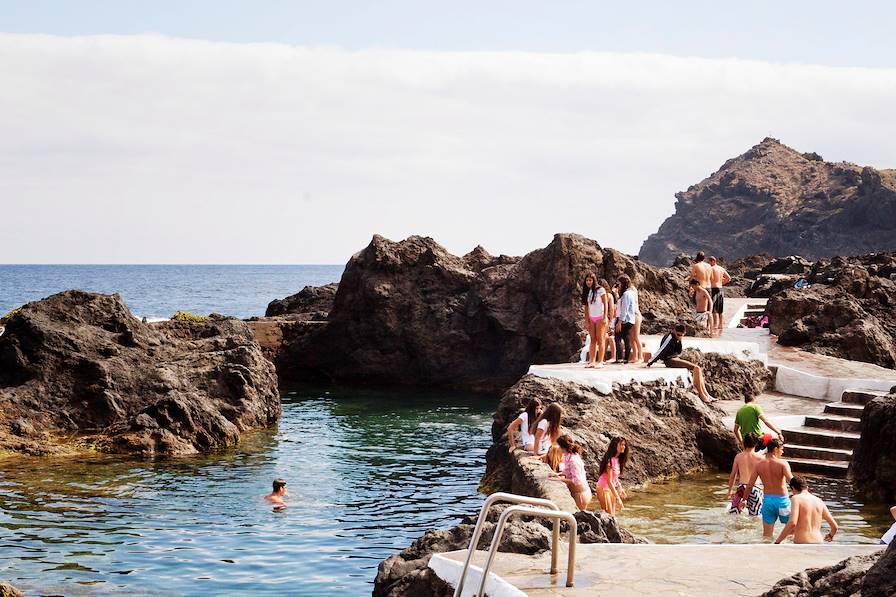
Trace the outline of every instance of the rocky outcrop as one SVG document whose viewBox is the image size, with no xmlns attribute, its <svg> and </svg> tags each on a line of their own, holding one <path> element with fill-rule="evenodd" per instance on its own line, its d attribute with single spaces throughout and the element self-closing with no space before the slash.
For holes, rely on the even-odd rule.
<svg viewBox="0 0 896 597">
<path fill-rule="evenodd" d="M 516 381 L 533 363 L 566 362 L 577 359 L 584 339 L 579 287 L 586 269 L 611 281 L 626 273 L 639 289 L 644 333 L 664 331 L 681 316 L 691 312 L 683 278 L 659 270 L 612 249 L 601 248 L 596 242 L 574 234 L 557 234 L 548 246 L 521 257 L 493 257 L 480 247 L 463 257 L 452 255 L 430 238 L 414 236 L 396 243 L 379 236 L 348 262 L 326 322 L 305 321 L 286 330 L 281 322 L 271 334 L 271 346 L 280 376 L 287 379 L 312 377 L 419 385 L 425 384 L 487 389 L 503 389 Z M 272 325 L 262 322 L 251 322 L 256 329 Z"/>
<path fill-rule="evenodd" d="M 885 551 L 869 555 L 851 557 L 828 567 L 808 569 L 780 581 L 761 597 L 891 597 L 896 594 L 896 543 L 889 546 Z"/>
<path fill-rule="evenodd" d="M 724 400 L 735 400 L 742 401 L 748 396 L 755 398 L 767 388 L 771 378 L 771 374 L 768 368 L 759 360 L 744 361 L 730 354 L 714 353 L 705 353 L 697 349 L 689 348 L 683 351 L 682 357 L 700 366 L 704 373 L 707 390 L 713 397 Z"/>
<path fill-rule="evenodd" d="M 597 481 L 599 464 L 613 434 L 627 437 L 632 453 L 623 477 L 625 485 L 642 485 L 652 480 L 672 477 L 708 467 L 725 469 L 729 467 L 737 450 L 732 434 L 722 426 L 720 411 L 704 405 L 695 394 L 680 386 L 654 382 L 648 383 L 614 384 L 612 394 L 604 396 L 591 387 L 528 374 L 504 394 L 495 413 L 492 429 L 493 444 L 487 452 L 486 484 L 492 489 L 509 490 L 513 472 L 506 436 L 507 425 L 521 413 L 530 398 L 537 397 L 544 403 L 557 402 L 563 409 L 563 432 L 572 435 L 585 449 L 584 458 L 587 476 L 591 483 Z"/>
<path fill-rule="evenodd" d="M 276 299 L 270 302 L 265 313 L 265 317 L 286 316 L 291 319 L 308 320 L 326 320 L 329 313 L 332 309 L 338 285 L 336 282 L 318 287 L 306 286 L 299 293 L 280 299 Z"/>
<path fill-rule="evenodd" d="M 118 295 L 105 295 L 75 291 L 67 291 L 27 305 L 9 319 L 0 341 L 0 448 L 31 453 L 76 451 L 88 447 L 148 455 L 190 454 L 236 444 L 242 431 L 269 426 L 279 418 L 281 410 L 274 367 L 263 355 L 246 323 L 234 319 L 212 320 L 196 323 L 171 321 L 148 325 L 133 317 Z"/>
<path fill-rule="evenodd" d="M 778 336 L 778 344 L 800 347 L 821 354 L 872 363 L 885 367 L 896 368 L 896 253 L 891 252 L 852 257 L 837 257 L 816 262 L 804 277 L 809 286 L 800 289 L 789 287 L 772 295 L 766 309 L 770 319 L 770 332 Z"/>
<path fill-rule="evenodd" d="M 857 486 L 867 494 L 888 503 L 896 502 L 896 386 L 888 396 L 874 399 L 866 405 L 862 414 L 861 435 L 859 442 L 854 451 L 850 469 Z"/>
<path fill-rule="evenodd" d="M 667 265 L 681 252 L 692 255 L 699 250 L 730 260 L 763 252 L 778 256 L 797 254 L 813 259 L 896 248 L 896 171 L 863 167 L 848 163 L 831 163 L 820 160 L 816 154 L 802 154 L 769 137 L 740 156 L 729 160 L 718 171 L 699 183 L 676 195 L 675 212 L 643 243 L 639 255 L 643 261 L 658 265 Z"/>
<path fill-rule="evenodd" d="M 380 563 L 373 591 L 374 597 L 401 597 L 411 594 L 452 595 L 453 589 L 439 579 L 427 567 L 431 554 L 467 549 L 473 534 L 477 515 L 466 516 L 456 527 L 445 530 L 430 530 L 412 543 L 410 547 Z M 552 523 L 544 520 L 514 517 L 509 520 L 502 535 L 499 551 L 534 555 L 550 549 Z M 580 543 L 632 543 L 645 542 L 617 525 L 616 520 L 605 513 L 576 512 L 578 539 Z M 496 504 L 489 511 L 476 549 L 488 550 L 494 536 L 495 526 L 500 515 L 509 504 Z M 566 524 L 562 522 L 561 532 L 565 532 Z"/>
<path fill-rule="evenodd" d="M 0 582 L 0 597 L 23 597 L 23 593 L 13 586 L 5 582 Z"/>
</svg>

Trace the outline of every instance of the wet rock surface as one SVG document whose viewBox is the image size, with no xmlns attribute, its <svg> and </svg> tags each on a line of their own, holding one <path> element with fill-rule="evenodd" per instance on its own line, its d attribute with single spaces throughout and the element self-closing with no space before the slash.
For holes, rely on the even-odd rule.
<svg viewBox="0 0 896 597">
<path fill-rule="evenodd" d="M 812 259 L 896 248 L 896 171 L 863 167 L 848 163 L 830 163 L 817 159 L 817 154 L 803 154 L 782 144 L 776 139 L 767 138 L 740 156 L 729 160 L 716 172 L 676 196 L 675 212 L 643 243 L 639 255 L 646 262 L 662 266 L 669 265 L 678 253 L 693 255 L 698 249 L 728 260 L 764 252 L 776 256 L 798 254 Z"/>
<path fill-rule="evenodd" d="M 432 584 L 432 595 L 452 594 L 453 589 L 438 578 L 427 567 L 431 554 L 468 549 L 478 515 L 465 516 L 457 526 L 448 529 L 428 531 L 400 553 L 389 557 L 379 565 L 373 592 L 374 597 L 401 596 L 417 591 L 424 591 Z M 534 555 L 550 549 L 552 522 L 526 517 L 513 517 L 506 523 L 498 551 Z M 645 542 L 618 526 L 614 519 L 605 513 L 576 512 L 578 539 L 579 543 L 632 543 Z M 489 511 L 476 549 L 488 550 L 494 535 L 499 515 L 510 505 L 497 503 Z M 562 534 L 568 532 L 564 522 L 561 527 Z"/>
<path fill-rule="evenodd" d="M 861 433 L 859 443 L 854 450 L 850 471 L 858 487 L 868 494 L 887 503 L 896 503 L 896 392 L 892 391 L 887 397 L 877 398 L 866 405 L 862 414 Z"/>
<path fill-rule="evenodd" d="M 896 594 L 896 544 L 892 544 L 885 552 L 848 558 L 829 567 L 808 569 L 780 581 L 761 597 L 891 597 Z"/>
<path fill-rule="evenodd" d="M 452 255 L 430 238 L 414 236 L 397 243 L 379 236 L 348 262 L 325 322 L 298 322 L 287 330 L 282 323 L 270 343 L 279 375 L 286 379 L 318 378 L 418 385 L 428 384 L 480 389 L 505 389 L 523 375 L 531 364 L 576 361 L 585 337 L 582 318 L 579 287 L 586 269 L 611 281 L 628 274 L 639 289 L 644 333 L 659 333 L 692 311 L 686 292 L 686 277 L 657 269 L 576 234 L 557 234 L 548 246 L 521 257 L 492 256 L 480 247 L 462 257 Z M 266 323 L 252 322 L 258 329 Z M 302 291 L 309 297 L 314 290 Z"/>
<path fill-rule="evenodd" d="M 815 262 L 805 277 L 808 286 L 801 289 L 789 287 L 772 295 L 768 302 L 766 311 L 770 319 L 770 332 L 778 336 L 778 344 L 798 347 L 821 354 L 871 363 L 890 368 L 896 367 L 896 262 L 896 253 L 890 252 L 851 257 L 841 257 Z"/>
<path fill-rule="evenodd" d="M 614 384 L 612 394 L 604 397 L 591 387 L 528 374 L 504 394 L 497 408 L 492 427 L 493 443 L 487 453 L 486 483 L 491 490 L 510 490 L 513 471 L 506 435 L 507 425 L 517 417 L 531 398 L 537 397 L 545 404 L 556 401 L 563 409 L 562 432 L 571 435 L 585 450 L 583 457 L 589 483 L 594 484 L 598 478 L 599 463 L 613 435 L 622 435 L 628 440 L 631 452 L 627 468 L 622 476 L 624 485 L 642 485 L 652 480 L 672 477 L 708 467 L 723 469 L 729 468 L 737 450 L 733 437 L 721 424 L 722 412 L 702 403 L 696 395 L 680 386 L 656 382 L 648 383 Z"/>
<path fill-rule="evenodd" d="M 26 305 L 7 321 L 0 343 L 0 448 L 36 454 L 83 450 L 87 448 L 152 455 L 190 454 L 236 444 L 242 431 L 270 426 L 280 417 L 281 409 L 274 367 L 263 355 L 246 323 L 231 318 L 196 323 L 171 321 L 147 325 L 133 317 L 119 296 L 67 291 Z"/>
</svg>

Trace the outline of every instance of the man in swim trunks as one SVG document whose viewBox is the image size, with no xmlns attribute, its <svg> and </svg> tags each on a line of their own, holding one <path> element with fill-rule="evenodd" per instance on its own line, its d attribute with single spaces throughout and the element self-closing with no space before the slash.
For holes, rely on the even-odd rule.
<svg viewBox="0 0 896 597">
<path fill-rule="evenodd" d="M 272 504 L 277 508 L 282 508 L 287 506 L 284 498 L 287 492 L 286 487 L 286 482 L 283 478 L 273 479 L 272 488 L 272 492 L 264 497 L 264 500 Z"/>
<path fill-rule="evenodd" d="M 718 265 L 716 257 L 712 256 L 707 260 L 711 268 L 711 285 L 710 292 L 712 299 L 712 327 L 719 330 L 723 329 L 723 321 L 724 301 L 723 286 L 730 282 L 731 278 L 727 271 L 720 265 Z"/>
<path fill-rule="evenodd" d="M 704 287 L 700 286 L 700 282 L 697 278 L 692 278 L 689 283 L 689 295 L 695 300 L 696 310 L 696 321 L 698 327 L 710 328 L 710 320 L 712 299 L 710 294 Z"/>
<path fill-rule="evenodd" d="M 646 365 L 649 369 L 657 360 L 662 360 L 667 368 L 684 368 L 690 371 L 693 378 L 693 384 L 698 395 L 704 403 L 710 404 L 717 401 L 708 392 L 705 386 L 704 376 L 701 368 L 692 362 L 680 358 L 683 349 L 681 340 L 687 330 L 683 324 L 677 324 L 661 339 L 659 348 L 656 353 Z"/>
<path fill-rule="evenodd" d="M 694 258 L 694 263 L 691 269 L 689 278 L 693 279 L 697 279 L 701 287 L 708 289 L 711 287 L 711 276 L 712 268 L 705 260 L 705 254 L 703 251 L 699 251 Z"/>
<path fill-rule="evenodd" d="M 793 544 L 818 544 L 832 541 L 838 529 L 838 525 L 822 500 L 808 491 L 808 483 L 801 476 L 795 476 L 790 479 L 789 485 L 793 492 L 791 503 L 791 516 L 775 542 L 779 544 L 792 533 L 794 535 Z M 821 525 L 822 519 L 828 522 L 831 530 L 823 537 L 821 533 Z"/>
<path fill-rule="evenodd" d="M 763 538 L 772 540 L 775 524 L 778 520 L 785 524 L 790 521 L 791 505 L 786 483 L 793 477 L 789 464 L 782 459 L 784 445 L 782 440 L 774 439 L 769 442 L 765 459 L 756 466 L 745 491 L 745 495 L 750 495 L 758 477 L 762 480 L 765 493 L 761 510 L 763 526 Z"/>
<path fill-rule="evenodd" d="M 756 467 L 764 458 L 753 449 L 757 446 L 758 439 L 754 433 L 747 433 L 743 439 L 743 450 L 735 457 L 730 476 L 727 497 L 732 501 L 728 512 L 733 514 L 743 512 L 745 506 L 751 516 L 757 516 L 760 512 L 762 501 L 762 491 L 758 486 L 754 486 L 749 496 L 745 493 L 747 485 Z M 738 479 L 740 483 L 735 493 L 734 484 Z"/>
</svg>

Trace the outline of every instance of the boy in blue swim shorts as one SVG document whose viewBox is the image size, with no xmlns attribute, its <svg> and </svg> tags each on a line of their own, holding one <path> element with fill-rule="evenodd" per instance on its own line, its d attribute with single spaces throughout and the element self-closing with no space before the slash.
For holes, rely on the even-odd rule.
<svg viewBox="0 0 896 597">
<path fill-rule="evenodd" d="M 782 459 L 784 444 L 781 439 L 772 439 L 768 444 L 765 459 L 756 466 L 745 492 L 749 496 L 758 477 L 762 480 L 765 493 L 761 511 L 763 526 L 763 536 L 767 539 L 772 539 L 774 535 L 774 525 L 779 520 L 785 524 L 790 520 L 791 504 L 787 488 L 787 483 L 793 476 L 789 464 Z"/>
</svg>

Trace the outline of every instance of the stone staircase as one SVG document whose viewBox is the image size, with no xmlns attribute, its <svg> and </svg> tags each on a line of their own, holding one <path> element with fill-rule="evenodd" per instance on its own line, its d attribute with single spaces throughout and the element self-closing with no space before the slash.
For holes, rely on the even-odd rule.
<svg viewBox="0 0 896 597">
<path fill-rule="evenodd" d="M 861 416 L 865 405 L 875 398 L 887 395 L 886 392 L 858 389 L 846 389 L 841 396 L 841 401 L 827 404 L 822 415 L 807 415 L 803 426 L 782 429 L 786 444 L 784 457 L 791 465 L 792 471 L 835 477 L 846 477 L 853 451 L 859 440 Z"/>
<path fill-rule="evenodd" d="M 761 319 L 766 313 L 766 305 L 763 303 L 748 303 L 742 313 L 738 324 L 745 327 L 749 318 L 757 317 L 757 319 Z"/>
</svg>

